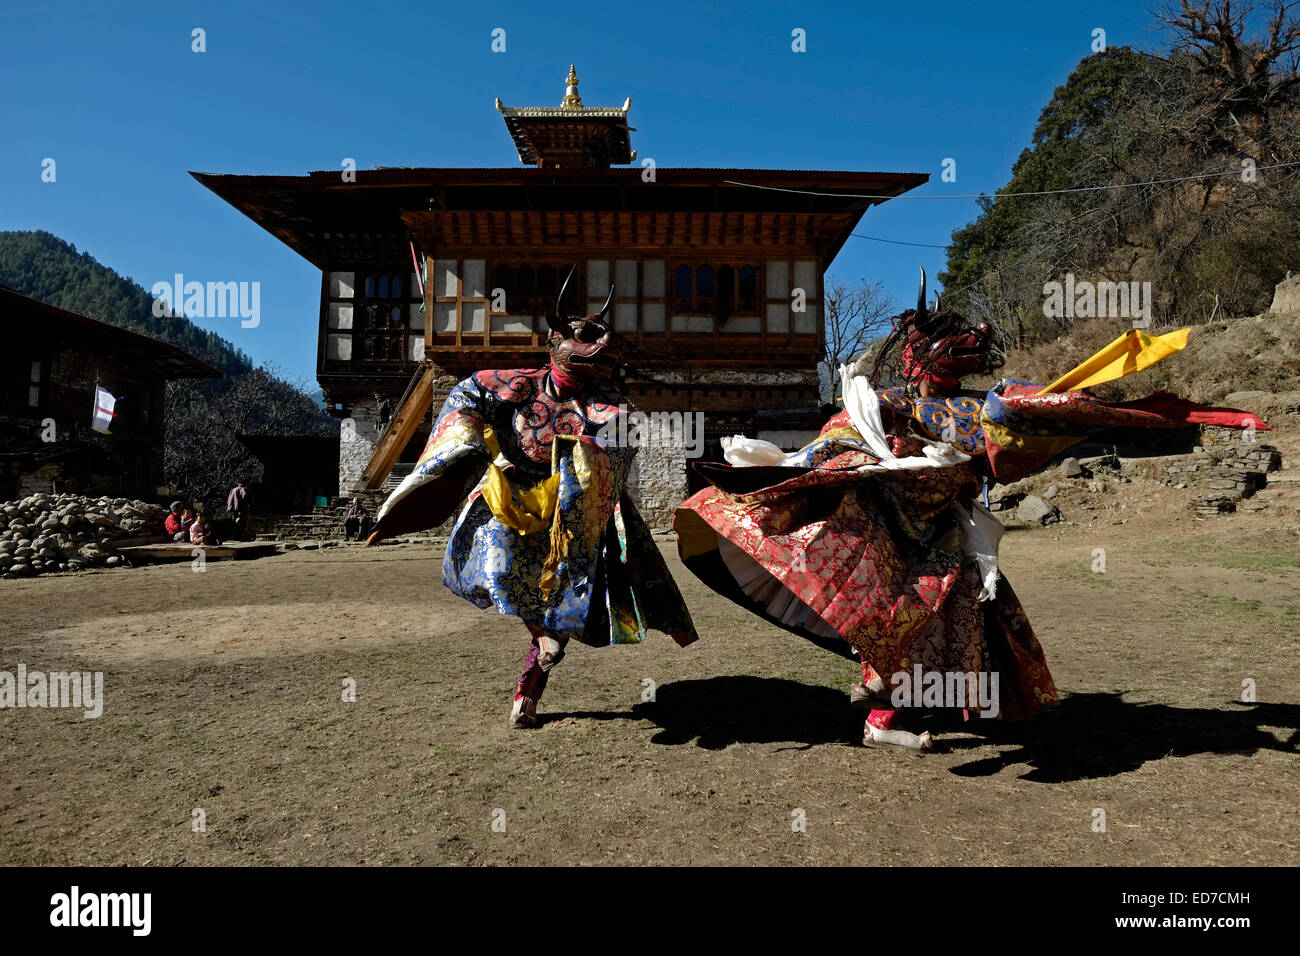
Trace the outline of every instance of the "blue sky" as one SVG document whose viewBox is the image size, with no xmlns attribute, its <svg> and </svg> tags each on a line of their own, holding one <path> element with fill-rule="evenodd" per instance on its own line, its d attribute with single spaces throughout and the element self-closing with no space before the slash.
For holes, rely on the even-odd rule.
<svg viewBox="0 0 1300 956">
<path fill-rule="evenodd" d="M 319 272 L 191 178 L 187 171 L 293 174 L 339 167 L 345 156 L 360 166 L 513 166 L 519 163 L 493 99 L 515 106 L 559 105 L 569 62 L 576 62 L 585 105 L 618 105 L 632 97 L 633 146 L 660 165 L 929 172 L 932 180 L 913 195 L 974 194 L 1002 187 L 1052 91 L 1090 50 L 1093 28 L 1105 28 L 1107 44 L 1159 49 L 1164 41 L 1142 3 L 854 3 L 694 2 L 449 4 L 430 2 L 41 3 L 7 0 L 0 10 L 0 229 L 47 229 L 148 288 L 180 271 L 187 279 L 261 282 L 261 325 L 245 330 L 236 319 L 201 320 L 255 357 L 314 383 Z M 901 304 L 914 296 L 918 264 L 932 275 L 944 265 L 943 250 L 850 239 L 829 273 L 844 280 L 880 280 Z M 859 234 L 940 246 L 977 212 L 974 201 L 892 201 L 865 216 Z M 41 182 L 41 162 L 48 156 L 57 162 L 57 182 Z M 207 52 L 191 52 L 191 30 L 205 29 Z M 955 158 L 957 182 L 940 182 L 941 163 Z M 793 29 L 806 30 L 807 53 L 791 51 Z M 491 52 L 492 30 L 506 30 L 506 52 Z"/>
</svg>

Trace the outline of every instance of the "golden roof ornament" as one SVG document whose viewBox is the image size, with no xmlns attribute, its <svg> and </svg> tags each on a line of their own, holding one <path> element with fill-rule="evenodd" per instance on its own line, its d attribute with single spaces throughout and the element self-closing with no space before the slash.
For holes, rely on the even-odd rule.
<svg viewBox="0 0 1300 956">
<path fill-rule="evenodd" d="M 633 130 L 627 122 L 631 101 L 629 96 L 620 107 L 585 107 L 578 92 L 579 82 L 575 64 L 570 64 L 564 98 L 559 106 L 507 107 L 498 96 L 493 105 L 502 116 L 522 162 L 527 165 L 542 168 L 606 168 L 634 161 L 636 154 L 631 148 L 629 135 Z"/>
<path fill-rule="evenodd" d="M 579 79 L 576 75 L 574 64 L 571 64 L 569 73 L 566 79 L 566 91 L 561 106 L 569 108 L 582 108 L 583 104 L 578 92 Z"/>
</svg>

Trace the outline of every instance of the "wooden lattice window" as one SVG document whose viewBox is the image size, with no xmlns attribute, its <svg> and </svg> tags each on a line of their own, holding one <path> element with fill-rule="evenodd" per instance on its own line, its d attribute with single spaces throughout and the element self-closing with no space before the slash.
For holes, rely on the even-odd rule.
<svg viewBox="0 0 1300 956">
<path fill-rule="evenodd" d="M 676 265 L 672 274 L 672 300 L 675 313 L 715 315 L 721 322 L 736 314 L 755 316 L 759 314 L 758 266 L 751 264 L 729 264 Z"/>
<path fill-rule="evenodd" d="M 554 306 L 568 270 L 569 265 L 533 264 L 516 264 L 502 262 L 492 264 L 489 298 L 493 300 L 493 314 L 542 317 L 548 308 Z M 586 282 L 584 272 L 578 269 L 569 285 L 567 307 L 569 311 L 584 312 Z M 504 293 L 502 304 L 505 308 L 498 309 L 496 295 L 498 289 Z M 538 326 L 539 332 L 545 332 L 545 328 Z"/>
<path fill-rule="evenodd" d="M 327 359 L 335 360 L 396 363 L 410 362 L 423 347 L 423 329 L 415 324 L 411 316 L 422 300 L 411 276 L 397 270 L 356 274 L 357 281 L 354 286 L 352 273 L 339 273 L 340 281 L 333 285 L 328 317 Z"/>
</svg>

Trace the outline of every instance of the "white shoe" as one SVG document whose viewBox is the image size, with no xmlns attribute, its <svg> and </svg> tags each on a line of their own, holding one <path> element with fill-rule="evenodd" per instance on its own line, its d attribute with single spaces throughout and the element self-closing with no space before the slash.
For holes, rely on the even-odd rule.
<svg viewBox="0 0 1300 956">
<path fill-rule="evenodd" d="M 537 701 L 526 697 L 518 697 L 514 701 L 509 723 L 510 729 L 534 729 L 538 724 L 538 720 L 536 715 Z"/>
<path fill-rule="evenodd" d="M 927 731 L 919 735 L 901 730 L 883 730 L 866 723 L 864 729 L 863 746 L 893 747 L 920 752 L 930 752 L 933 748 L 933 736 Z"/>
</svg>

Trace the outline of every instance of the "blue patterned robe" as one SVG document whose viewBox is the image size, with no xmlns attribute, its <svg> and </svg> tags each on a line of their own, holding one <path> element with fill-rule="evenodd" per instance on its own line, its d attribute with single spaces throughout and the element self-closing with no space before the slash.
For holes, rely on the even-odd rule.
<svg viewBox="0 0 1300 956">
<path fill-rule="evenodd" d="M 562 637 L 593 645 L 640 642 L 648 629 L 662 630 L 683 646 L 697 639 L 690 615 L 648 529 L 624 488 L 636 448 L 615 446 L 598 435 L 604 425 L 617 435 L 617 416 L 630 412 L 625 397 L 602 382 L 567 400 L 553 398 L 545 389 L 547 369 L 482 371 L 459 383 L 448 395 L 417 465 L 381 508 L 374 540 L 440 524 L 469 496 L 448 542 L 442 580 L 451 591 L 482 608 L 493 608 Z M 495 458 L 501 464 L 502 489 L 519 512 L 527 512 L 525 494 L 552 479 L 548 495 L 554 509 L 544 514 L 525 514 L 529 531 L 521 531 L 481 485 Z"/>
</svg>

